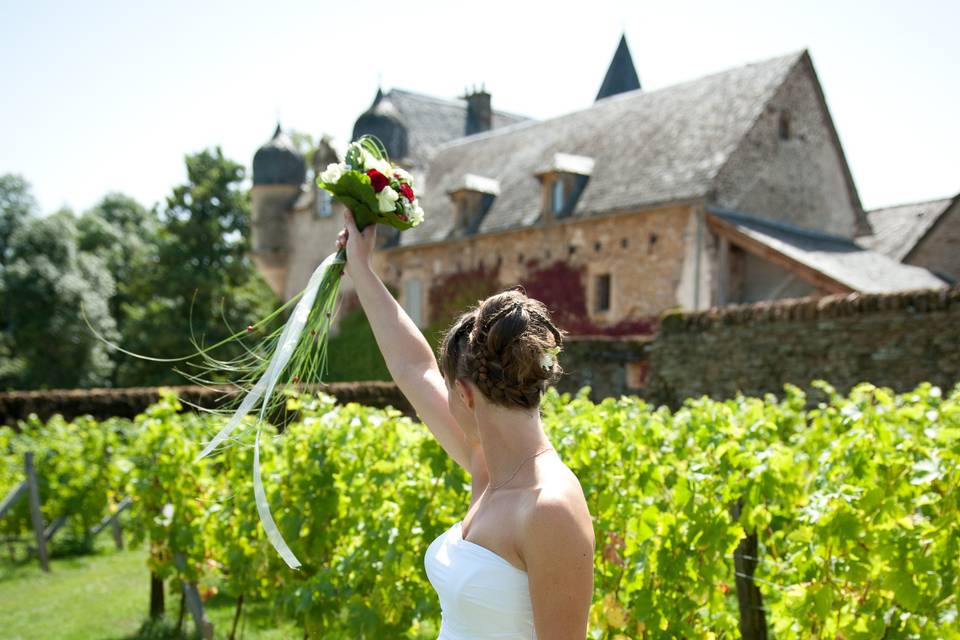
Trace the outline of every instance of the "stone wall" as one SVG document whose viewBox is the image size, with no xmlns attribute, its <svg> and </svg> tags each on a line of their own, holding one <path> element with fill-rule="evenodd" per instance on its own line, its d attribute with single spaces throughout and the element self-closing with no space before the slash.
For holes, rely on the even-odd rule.
<svg viewBox="0 0 960 640">
<path fill-rule="evenodd" d="M 314 270 L 328 255 L 337 251 L 335 243 L 337 235 L 344 226 L 344 207 L 338 203 L 332 205 L 332 214 L 324 217 L 318 216 L 314 205 L 288 212 L 288 245 L 290 249 L 290 268 L 284 284 L 283 300 L 289 300 L 305 288 Z"/>
<path fill-rule="evenodd" d="M 614 338 L 599 336 L 566 339 L 559 361 L 564 370 L 564 374 L 556 386 L 560 392 L 576 393 L 580 388 L 587 385 L 591 387 L 590 398 L 600 402 L 604 397 L 641 394 L 649 366 L 649 353 L 653 340 L 649 338 Z"/>
<path fill-rule="evenodd" d="M 863 380 L 901 392 L 910 390 L 925 380 L 947 389 L 960 381 L 960 285 L 950 289 L 913 291 L 889 294 L 838 294 L 822 297 L 728 306 L 695 313 L 667 313 L 661 319 L 660 330 L 650 348 L 650 377 L 642 395 L 652 402 L 678 406 L 684 398 L 705 395 L 718 399 L 732 397 L 739 391 L 745 395 L 760 396 L 768 392 L 781 396 L 783 384 L 789 382 L 810 391 L 810 380 L 824 378 L 842 394 Z"/>
<path fill-rule="evenodd" d="M 654 404 L 677 408 L 687 397 L 731 398 L 739 392 L 749 396 L 781 395 L 786 382 L 808 390 L 811 404 L 822 396 L 809 385 L 813 379 L 825 379 L 841 393 L 864 381 L 905 393 L 924 381 L 948 389 L 960 381 L 960 284 L 951 288 L 884 294 L 855 293 L 720 307 L 700 312 L 673 311 L 663 314 L 656 337 L 622 337 L 588 336 L 567 338 L 559 361 L 565 372 L 557 386 L 560 391 L 573 393 L 588 384 L 593 400 L 635 394 Z M 14 425 L 32 412 L 45 419 L 58 412 L 69 418 L 79 415 L 134 417 L 158 398 L 157 388 L 135 389 L 87 389 L 0 393 L 0 424 Z M 394 406 L 413 418 L 416 414 L 392 381 L 324 384 L 322 388 L 342 402 L 356 401 L 371 406 Z M 175 387 L 185 400 L 212 408 L 221 391 L 190 387 Z"/>
</svg>

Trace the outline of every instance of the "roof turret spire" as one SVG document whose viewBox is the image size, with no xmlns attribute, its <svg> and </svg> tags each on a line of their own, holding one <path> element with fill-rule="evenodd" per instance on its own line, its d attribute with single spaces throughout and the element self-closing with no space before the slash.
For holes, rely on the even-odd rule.
<svg viewBox="0 0 960 640">
<path fill-rule="evenodd" d="M 641 85 L 626 41 L 625 34 L 622 34 L 620 41 L 596 98 L 598 100 L 621 93 L 640 89 Z"/>
</svg>

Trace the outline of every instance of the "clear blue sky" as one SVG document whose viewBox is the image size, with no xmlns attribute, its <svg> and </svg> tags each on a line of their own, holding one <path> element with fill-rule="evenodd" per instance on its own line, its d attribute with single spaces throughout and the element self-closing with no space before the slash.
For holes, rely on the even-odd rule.
<svg viewBox="0 0 960 640">
<path fill-rule="evenodd" d="M 371 103 L 380 76 L 384 85 L 445 97 L 459 96 L 467 85 L 485 83 L 496 107 L 544 119 L 591 104 L 622 31 L 626 33 L 643 86 L 652 90 L 746 63 L 809 48 L 863 202 L 866 208 L 952 195 L 960 191 L 960 53 L 960 1 L 807 1 L 540 2 L 520 1 L 367 3 L 271 1 L 60 2 L 0 0 L 0 56 L 5 87 L 0 105 L 0 173 L 16 172 L 31 182 L 44 214 L 64 205 L 82 212 L 111 190 L 124 191 L 150 206 L 185 178 L 183 155 L 219 144 L 230 157 L 249 166 L 256 148 L 271 136 L 278 114 L 284 126 L 317 135 L 328 132 L 342 148 L 358 115 Z"/>
</svg>

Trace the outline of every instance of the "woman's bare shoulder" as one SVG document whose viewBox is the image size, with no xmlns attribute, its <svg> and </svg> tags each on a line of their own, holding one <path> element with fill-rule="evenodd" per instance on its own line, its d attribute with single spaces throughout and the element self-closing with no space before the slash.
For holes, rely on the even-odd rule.
<svg viewBox="0 0 960 640">
<path fill-rule="evenodd" d="M 536 498 L 526 513 L 521 544 L 520 554 L 527 571 L 536 630 L 539 637 L 560 638 L 583 638 L 586 633 L 589 609 L 593 591 L 593 561 L 595 553 L 595 541 L 592 520 L 579 482 L 568 468 L 566 473 L 558 472 L 550 474 L 536 492 Z"/>
<path fill-rule="evenodd" d="M 534 538 L 559 524 L 570 535 L 594 545 L 592 520 L 581 484 L 574 473 L 558 459 L 550 468 L 544 479 L 530 497 L 522 514 L 522 529 L 526 535 Z"/>
</svg>

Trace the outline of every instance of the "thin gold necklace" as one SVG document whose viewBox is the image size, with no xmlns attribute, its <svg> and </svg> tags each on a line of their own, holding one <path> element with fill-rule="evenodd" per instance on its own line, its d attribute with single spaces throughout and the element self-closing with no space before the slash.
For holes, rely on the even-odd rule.
<svg viewBox="0 0 960 640">
<path fill-rule="evenodd" d="M 519 471 L 526 462 L 536 457 L 545 452 L 553 449 L 553 447 L 549 446 L 528 457 L 521 462 L 516 469 L 512 475 L 506 480 L 500 483 L 495 486 L 490 486 L 487 491 L 492 491 L 498 489 L 503 486 L 507 483 L 514 478 Z"/>
</svg>

